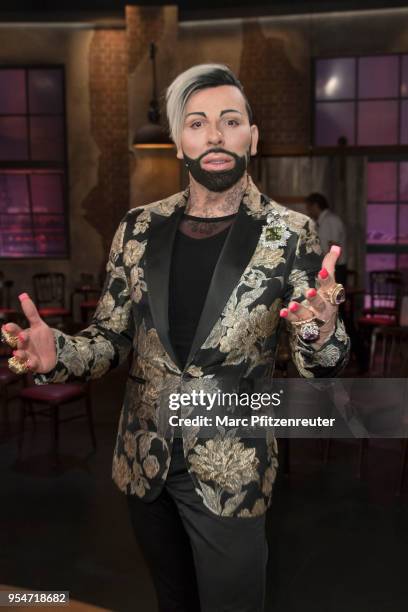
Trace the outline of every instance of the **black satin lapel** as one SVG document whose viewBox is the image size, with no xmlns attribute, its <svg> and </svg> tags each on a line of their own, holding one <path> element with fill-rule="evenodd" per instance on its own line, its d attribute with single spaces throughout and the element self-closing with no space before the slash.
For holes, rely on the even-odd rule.
<svg viewBox="0 0 408 612">
<path fill-rule="evenodd" d="M 245 207 L 241 205 L 236 218 L 227 237 L 215 268 L 190 352 L 187 362 L 190 363 L 197 351 L 202 345 L 217 321 L 251 258 L 258 243 L 264 221 L 255 219 L 248 215 Z"/>
<path fill-rule="evenodd" d="M 154 324 L 160 340 L 166 351 L 174 362 L 180 366 L 178 359 L 171 344 L 169 334 L 168 306 L 169 302 L 169 281 L 173 244 L 180 218 L 185 208 L 179 207 L 169 218 L 153 214 L 146 247 L 146 281 L 149 304 Z"/>
</svg>

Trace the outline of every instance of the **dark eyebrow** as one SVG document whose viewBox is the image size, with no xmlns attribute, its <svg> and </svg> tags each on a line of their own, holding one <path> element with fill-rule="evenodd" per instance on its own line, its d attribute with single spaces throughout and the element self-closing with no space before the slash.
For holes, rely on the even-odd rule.
<svg viewBox="0 0 408 612">
<path fill-rule="evenodd" d="M 235 109 L 225 109 L 227 110 L 223 110 L 220 115 L 221 116 L 227 113 L 234 112 L 234 113 L 238 113 L 242 115 L 243 114 L 239 111 Z"/>
<path fill-rule="evenodd" d="M 226 109 L 222 111 L 221 110 L 220 116 L 222 116 L 225 114 L 232 112 L 242 114 L 241 112 L 235 109 Z M 187 114 L 186 113 L 186 118 L 191 115 L 199 115 L 205 117 L 206 117 L 206 114 L 203 112 L 191 112 Z"/>
</svg>

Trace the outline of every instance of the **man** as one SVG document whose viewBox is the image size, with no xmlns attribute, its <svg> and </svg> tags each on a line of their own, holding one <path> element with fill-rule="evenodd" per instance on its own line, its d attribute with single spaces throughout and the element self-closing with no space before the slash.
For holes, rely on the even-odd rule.
<svg viewBox="0 0 408 612">
<path fill-rule="evenodd" d="M 116 231 L 108 263 L 106 283 L 92 325 L 73 337 L 47 327 L 26 293 L 19 297 L 31 327 L 24 331 L 9 323 L 4 331 L 9 341 L 18 336 L 18 345 L 11 368 L 35 371 L 38 383 L 97 378 L 124 361 L 133 346 L 133 357 L 122 410 L 113 461 L 113 478 L 120 489 L 127 495 L 133 526 L 153 576 L 161 612 L 261 612 L 264 604 L 267 546 L 265 536 L 265 513 L 270 502 L 277 464 L 277 446 L 271 431 L 256 440 L 241 436 L 239 428 L 221 428 L 210 438 L 202 426 L 169 427 L 169 403 L 162 400 L 171 392 L 186 393 L 201 389 L 225 390 L 249 388 L 272 375 L 280 319 L 289 322 L 293 360 L 302 376 L 336 376 L 347 360 L 348 340 L 337 314 L 337 305 L 343 298 L 343 290 L 334 280 L 333 271 L 340 251 L 337 247 L 322 260 L 320 246 L 309 218 L 290 211 L 260 194 L 245 170 L 251 155 L 257 154 L 258 131 L 240 82 L 226 66 L 210 64 L 195 66 L 178 76 L 167 91 L 167 113 L 178 156 L 189 169 L 190 181 L 188 189 L 161 201 L 130 210 Z M 191 415 L 192 405 L 181 406 L 182 417 Z"/>
<path fill-rule="evenodd" d="M 327 199 L 321 193 L 313 192 L 306 199 L 307 214 L 316 222 L 320 243 L 324 254 L 329 252 L 332 245 L 337 245 L 341 247 L 341 253 L 337 261 L 336 268 L 336 278 L 341 283 L 346 284 L 347 270 L 346 232 L 344 224 L 340 217 L 330 210 Z"/>
</svg>

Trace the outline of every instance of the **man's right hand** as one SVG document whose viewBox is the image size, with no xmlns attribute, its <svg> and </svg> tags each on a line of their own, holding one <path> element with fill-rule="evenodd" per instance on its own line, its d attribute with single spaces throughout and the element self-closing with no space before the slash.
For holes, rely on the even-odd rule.
<svg viewBox="0 0 408 612">
<path fill-rule="evenodd" d="M 7 323 L 2 327 L 11 335 L 16 336 L 18 340 L 17 349 L 14 350 L 13 354 L 18 360 L 23 361 L 28 360 L 30 371 L 34 373 L 46 373 L 51 371 L 56 365 L 56 352 L 54 334 L 51 328 L 42 320 L 34 303 L 26 293 L 22 293 L 19 297 L 22 309 L 29 323 L 29 328 L 23 329 L 13 323 Z"/>
</svg>

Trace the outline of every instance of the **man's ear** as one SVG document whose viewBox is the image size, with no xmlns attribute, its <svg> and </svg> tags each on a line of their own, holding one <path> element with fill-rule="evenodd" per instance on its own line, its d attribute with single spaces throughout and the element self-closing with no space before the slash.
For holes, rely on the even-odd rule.
<svg viewBox="0 0 408 612">
<path fill-rule="evenodd" d="M 259 134 L 258 127 L 254 124 L 250 126 L 251 134 L 251 145 L 250 152 L 251 156 L 253 156 L 257 154 L 257 147 L 259 139 Z"/>
</svg>

